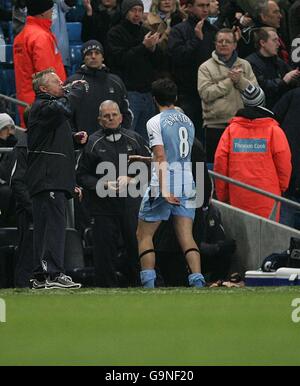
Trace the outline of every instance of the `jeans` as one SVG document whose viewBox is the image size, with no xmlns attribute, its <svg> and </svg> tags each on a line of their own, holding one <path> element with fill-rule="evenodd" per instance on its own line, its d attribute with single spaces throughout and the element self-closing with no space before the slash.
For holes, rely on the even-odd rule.
<svg viewBox="0 0 300 386">
<path fill-rule="evenodd" d="M 131 129 L 135 131 L 143 137 L 148 142 L 148 136 L 146 126 L 147 121 L 154 116 L 156 112 L 154 103 L 152 97 L 150 93 L 142 93 L 134 91 L 128 91 L 128 98 L 131 111 L 132 110 L 134 117 L 132 124 Z"/>
<path fill-rule="evenodd" d="M 196 138 L 200 140 L 204 145 L 205 139 L 205 134 L 203 129 L 203 125 L 202 110 L 201 100 L 199 96 L 194 94 L 190 95 L 186 94 L 178 94 L 178 104 L 186 115 L 191 119 L 194 125 L 195 129 L 195 134 Z"/>
</svg>

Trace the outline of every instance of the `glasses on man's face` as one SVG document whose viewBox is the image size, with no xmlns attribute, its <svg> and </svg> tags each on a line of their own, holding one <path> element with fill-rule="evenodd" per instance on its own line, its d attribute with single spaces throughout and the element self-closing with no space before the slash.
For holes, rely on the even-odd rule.
<svg viewBox="0 0 300 386">
<path fill-rule="evenodd" d="M 225 39 L 221 40 L 216 41 L 216 44 L 221 45 L 229 45 L 234 44 L 234 41 L 230 41 Z"/>
</svg>

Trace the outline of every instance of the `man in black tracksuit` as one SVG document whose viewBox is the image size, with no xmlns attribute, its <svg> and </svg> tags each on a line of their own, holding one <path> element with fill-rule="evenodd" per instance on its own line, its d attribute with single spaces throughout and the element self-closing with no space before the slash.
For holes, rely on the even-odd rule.
<svg viewBox="0 0 300 386">
<path fill-rule="evenodd" d="M 103 64 L 104 58 L 104 53 L 102 45 L 96 40 L 90 40 L 82 45 L 82 53 L 84 65 L 79 68 L 76 73 L 68 78 L 66 82 L 67 84 L 79 79 L 83 79 L 87 81 L 89 85 L 89 89 L 83 100 L 82 98 L 75 107 L 73 119 L 76 131 L 84 130 L 91 134 L 98 130 L 98 113 L 99 105 L 107 99 L 115 101 L 120 107 L 121 112 L 123 116 L 123 125 L 126 129 L 130 129 L 133 117 L 133 115 L 129 107 L 129 103 L 127 97 L 127 91 L 123 82 L 117 75 L 111 74 L 108 68 Z"/>
<path fill-rule="evenodd" d="M 96 275 L 96 285 L 100 287 L 115 287 L 119 286 L 116 274 L 116 264 L 118 249 L 118 240 L 121 233 L 127 252 L 127 259 L 125 266 L 129 286 L 138 286 L 139 269 L 138 264 L 138 252 L 136 234 L 138 214 L 141 198 L 121 197 L 121 192 L 127 191 L 128 185 L 135 183 L 134 176 L 128 174 L 127 162 L 121 162 L 119 156 L 137 156 L 150 157 L 150 152 L 144 139 L 134 132 L 125 130 L 121 125 L 122 119 L 118 105 L 112 101 L 105 101 L 100 105 L 99 112 L 100 129 L 90 137 L 80 159 L 77 171 L 77 180 L 79 185 L 86 189 L 89 195 L 89 205 L 91 214 L 94 218 L 93 234 L 94 240 L 94 260 Z M 114 197 L 110 196 L 104 197 L 99 192 L 99 184 L 105 175 L 107 180 L 103 185 L 110 193 L 115 192 Z M 125 167 L 124 173 L 119 170 L 120 167 Z M 104 173 L 107 168 L 108 174 Z M 98 170 L 103 167 L 103 171 Z"/>
<path fill-rule="evenodd" d="M 75 161 L 73 139 L 73 134 L 68 120 L 72 115 L 72 107 L 76 99 L 82 98 L 85 93 L 85 81 L 78 81 L 74 82 L 69 92 L 65 94 L 61 81 L 52 68 L 36 74 L 33 80 L 33 87 L 36 93 L 36 98 L 31 108 L 28 123 L 28 158 L 27 181 L 29 191 L 32 198 L 33 206 L 34 240 L 35 266 L 33 288 L 78 288 L 81 284 L 74 283 L 70 277 L 64 275 L 64 252 L 66 219 L 65 214 L 66 200 L 74 195 L 75 189 Z M 74 135 L 76 142 L 83 144 L 87 141 L 87 134 L 82 131 Z"/>
</svg>

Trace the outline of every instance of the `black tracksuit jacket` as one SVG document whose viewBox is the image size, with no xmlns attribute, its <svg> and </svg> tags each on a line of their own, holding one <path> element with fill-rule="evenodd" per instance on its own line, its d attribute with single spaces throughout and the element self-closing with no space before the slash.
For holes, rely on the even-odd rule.
<svg viewBox="0 0 300 386">
<path fill-rule="evenodd" d="M 136 91 L 142 93 L 151 92 L 151 84 L 155 77 L 155 70 L 159 67 L 163 57 L 161 49 L 157 46 L 154 52 L 152 52 L 143 45 L 144 36 L 150 31 L 142 25 L 136 25 L 125 19 L 118 25 L 112 28 L 108 33 L 107 46 L 109 54 L 108 58 L 109 60 L 108 64 L 113 72 L 119 75 L 123 81 L 128 91 Z"/>
<path fill-rule="evenodd" d="M 204 38 L 201 40 L 195 35 L 195 28 L 199 20 L 194 16 L 189 16 L 187 20 L 174 26 L 171 30 L 168 41 L 168 51 L 171 58 L 172 71 L 177 85 L 179 94 L 188 95 L 198 95 L 197 87 L 198 73 L 199 66 L 206 61 L 211 58 L 211 55 L 215 48 L 214 42 L 217 29 L 207 21 L 204 22 L 203 29 Z"/>
<path fill-rule="evenodd" d="M 67 79 L 66 83 L 70 83 L 75 80 L 82 79 L 87 81 L 89 85 L 89 90 L 83 99 L 81 99 L 75 107 L 73 120 L 76 131 L 85 131 L 90 135 L 99 129 L 98 119 L 99 111 L 99 107 L 102 102 L 106 100 L 113 100 L 118 104 L 123 117 L 123 125 L 126 129 L 130 129 L 133 117 L 133 114 L 129 108 L 129 103 L 127 99 L 127 91 L 123 82 L 118 76 L 110 73 L 108 69 L 105 66 L 101 69 L 92 69 L 83 65 L 76 73 Z"/>
<path fill-rule="evenodd" d="M 116 168 L 116 180 L 119 176 L 119 154 L 138 155 L 149 157 L 151 154 L 146 142 L 141 136 L 134 132 L 121 128 L 119 133 L 107 136 L 102 128 L 99 130 L 89 137 L 89 141 L 85 147 L 78 164 L 77 173 L 77 181 L 79 185 L 86 189 L 89 195 L 89 204 L 91 215 L 95 216 L 100 215 L 124 215 L 125 209 L 130 207 L 135 208 L 139 206 L 140 200 L 136 198 L 110 197 L 100 198 L 96 192 L 96 186 L 98 182 L 105 174 L 96 174 L 96 170 L 98 165 L 103 162 L 111 162 Z"/>
<path fill-rule="evenodd" d="M 74 193 L 75 183 L 75 159 L 72 128 L 68 120 L 72 117 L 73 111 L 72 107 L 76 100 L 80 99 L 85 93 L 85 87 L 78 82 L 67 95 L 61 98 L 57 98 L 45 93 L 38 94 L 29 114 L 28 129 L 28 167 L 26 175 L 26 179 L 31 197 L 43 191 L 51 191 L 56 190 L 65 192 L 67 197 L 71 197 Z"/>
</svg>

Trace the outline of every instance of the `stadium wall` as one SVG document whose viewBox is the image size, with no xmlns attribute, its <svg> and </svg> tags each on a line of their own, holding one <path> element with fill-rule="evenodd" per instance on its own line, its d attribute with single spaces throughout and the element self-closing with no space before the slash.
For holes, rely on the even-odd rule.
<svg viewBox="0 0 300 386">
<path fill-rule="evenodd" d="M 247 270 L 254 270 L 259 268 L 264 258 L 272 253 L 281 252 L 288 249 L 290 242 L 290 237 L 296 237 L 300 238 L 300 231 L 288 227 L 241 210 L 215 200 L 212 202 L 220 209 L 226 234 L 237 241 L 237 248 L 232 265 L 232 271 L 243 272 Z"/>
</svg>

